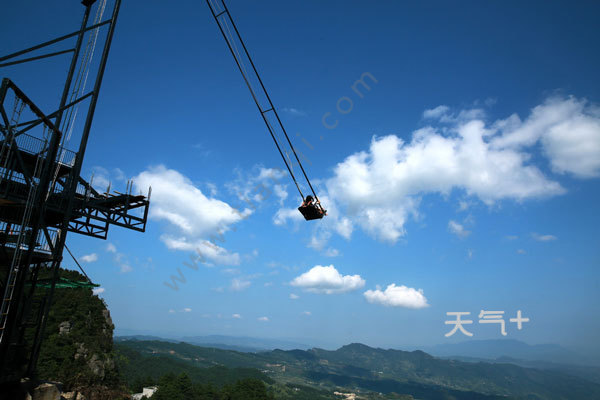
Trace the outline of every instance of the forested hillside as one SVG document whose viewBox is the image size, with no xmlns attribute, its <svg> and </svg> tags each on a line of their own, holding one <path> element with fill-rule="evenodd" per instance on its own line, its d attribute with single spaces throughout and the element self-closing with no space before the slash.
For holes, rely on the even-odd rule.
<svg viewBox="0 0 600 400">
<path fill-rule="evenodd" d="M 112 339 L 114 326 L 110 317 L 110 313 L 102 299 L 94 295 L 91 287 L 77 287 L 75 288 L 56 288 L 53 297 L 37 365 L 36 375 L 39 379 L 59 382 L 63 383 L 63 391 L 77 391 L 83 393 L 88 400 L 117 399 L 127 394 L 119 376 L 116 366 Z M 75 282 L 87 282 L 86 277 L 75 271 L 60 269 L 59 276 Z M 47 289 L 41 287 L 36 290 L 33 313 L 37 312 Z M 49 278 L 51 271 L 47 269 L 41 269 L 39 276 L 40 281 Z M 32 342 L 34 331 L 30 329 L 25 333 L 28 343 Z"/>
<path fill-rule="evenodd" d="M 283 351 L 279 350 L 256 353 L 246 353 L 194 346 L 184 343 L 170 343 L 158 341 L 126 341 L 118 344 L 119 351 L 135 351 L 139 355 L 137 360 L 147 366 L 149 362 L 166 365 L 162 360 L 183 363 L 189 367 L 212 368 L 216 365 L 232 368 L 253 368 L 263 371 L 265 375 L 277 384 L 309 386 L 321 390 L 354 392 L 370 397 L 378 393 L 386 395 L 401 394 L 430 399 L 483 399 L 506 398 L 559 399 L 600 398 L 600 384 L 552 371 L 544 371 L 507 364 L 473 363 L 439 359 L 420 351 L 408 352 L 396 350 L 375 349 L 361 344 L 351 344 L 332 352 L 320 349 Z"/>
</svg>

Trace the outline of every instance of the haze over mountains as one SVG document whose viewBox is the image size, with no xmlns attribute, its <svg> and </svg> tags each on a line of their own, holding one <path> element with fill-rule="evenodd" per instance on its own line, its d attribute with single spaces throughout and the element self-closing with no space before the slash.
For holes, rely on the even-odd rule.
<svg viewBox="0 0 600 400">
<path fill-rule="evenodd" d="M 485 360 L 510 359 L 528 361 L 540 361 L 564 364 L 600 366 L 600 360 L 589 355 L 585 355 L 555 344 L 549 344 L 531 345 L 524 342 L 512 339 L 499 339 L 495 340 L 472 340 L 456 343 L 447 343 L 430 346 L 395 348 L 399 350 L 421 350 L 434 356 L 446 358 L 480 359 Z M 324 348 L 332 350 L 340 346 L 325 346 L 306 343 L 290 340 L 220 335 L 190 336 L 165 338 L 151 335 L 131 335 L 127 336 L 116 336 L 114 340 L 119 341 L 130 339 L 141 340 L 155 340 L 175 342 L 183 342 L 208 347 L 246 352 L 253 352 L 279 349 L 284 350 L 307 350 L 314 347 Z"/>
</svg>

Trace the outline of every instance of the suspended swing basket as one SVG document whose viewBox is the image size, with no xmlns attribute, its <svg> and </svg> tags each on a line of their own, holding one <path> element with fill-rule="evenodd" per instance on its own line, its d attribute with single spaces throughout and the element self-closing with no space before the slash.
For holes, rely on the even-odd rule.
<svg viewBox="0 0 600 400">
<path fill-rule="evenodd" d="M 322 209 L 317 206 L 311 205 L 307 206 L 302 206 L 298 207 L 298 209 L 303 216 L 307 221 L 310 220 L 321 219 L 326 215 L 322 210 Z"/>
</svg>

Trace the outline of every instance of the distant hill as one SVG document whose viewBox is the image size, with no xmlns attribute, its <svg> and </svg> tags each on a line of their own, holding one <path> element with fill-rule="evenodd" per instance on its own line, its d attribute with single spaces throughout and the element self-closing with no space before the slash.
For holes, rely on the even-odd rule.
<svg viewBox="0 0 600 400">
<path fill-rule="evenodd" d="M 195 346 L 185 343 L 171 343 L 155 341 L 122 341 L 117 344 L 118 348 L 123 346 L 147 357 L 165 356 L 185 361 L 197 367 L 206 367 L 218 365 L 230 368 L 257 368 L 276 381 L 333 390 L 340 388 L 362 393 L 404 394 L 423 399 L 478 399 L 523 398 L 540 400 L 600 398 L 600 385 L 593 382 L 556 371 L 545 371 L 508 364 L 474 363 L 440 359 L 421 351 L 408 351 L 376 349 L 360 344 L 351 344 L 332 351 L 320 349 L 300 350 L 278 350 L 256 353 L 246 353 Z"/>
<path fill-rule="evenodd" d="M 277 349 L 288 350 L 300 349 L 305 350 L 311 348 L 308 345 L 290 341 L 275 339 L 266 339 L 247 337 L 239 337 L 220 335 L 210 335 L 208 336 L 190 336 L 182 337 L 181 341 L 192 344 L 246 352 L 252 352 Z"/>
<path fill-rule="evenodd" d="M 527 368 L 533 368 L 543 370 L 548 370 L 555 371 L 578 377 L 600 384 L 600 367 L 556 363 L 544 361 L 537 361 L 523 360 L 506 357 L 502 357 L 495 359 L 488 359 L 468 357 L 458 356 L 450 356 L 448 357 L 440 357 L 446 359 L 450 359 L 467 362 L 476 363 L 482 362 L 491 363 L 512 364 Z"/>
<path fill-rule="evenodd" d="M 309 345 L 292 341 L 277 339 L 273 339 L 219 335 L 195 336 L 186 336 L 175 339 L 171 338 L 166 338 L 150 335 L 123 335 L 114 337 L 115 342 L 130 340 L 147 341 L 155 340 L 175 343 L 182 342 L 207 347 L 244 352 L 256 352 L 273 350 L 278 349 L 287 350 L 300 349 L 305 350 L 311 347 Z"/>
<path fill-rule="evenodd" d="M 158 336 L 146 335 L 129 335 L 125 336 L 115 336 L 113 340 L 115 341 L 113 342 L 118 342 L 130 340 L 137 341 L 149 341 L 156 340 L 166 342 L 178 343 L 181 341 L 179 340 L 171 339 L 159 337 Z"/>
<path fill-rule="evenodd" d="M 435 356 L 446 357 L 459 356 L 493 360 L 504 357 L 518 360 L 533 361 L 541 361 L 565 364 L 586 365 L 600 365 L 597 361 L 555 344 L 530 345 L 521 341 L 510 339 L 500 339 L 496 340 L 475 340 L 458 343 L 448 344 L 441 344 L 434 346 L 422 348 L 423 350 Z"/>
</svg>

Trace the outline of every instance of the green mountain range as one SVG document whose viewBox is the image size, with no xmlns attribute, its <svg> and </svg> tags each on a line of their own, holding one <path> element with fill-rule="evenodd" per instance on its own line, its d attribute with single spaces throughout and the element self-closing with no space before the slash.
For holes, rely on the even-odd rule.
<svg viewBox="0 0 600 400">
<path fill-rule="evenodd" d="M 439 359 L 421 351 L 408 351 L 378 349 L 359 344 L 351 344 L 332 351 L 319 349 L 301 350 L 277 350 L 255 353 L 246 353 L 198 346 L 182 343 L 127 340 L 116 344 L 117 350 L 124 354 L 135 354 L 139 363 L 158 358 L 179 363 L 180 367 L 204 369 L 208 367 L 253 368 L 261 372 L 269 384 L 290 388 L 298 387 L 315 389 L 322 397 L 336 390 L 346 393 L 352 392 L 363 398 L 400 398 L 400 394 L 417 399 L 549 399 L 589 399 L 600 398 L 600 385 L 591 381 L 559 372 L 520 367 L 512 364 L 473 362 Z M 334 396 L 318 398 L 342 398 Z M 284 395 L 275 398 L 289 398 Z M 141 370 L 149 371 L 147 367 Z"/>
</svg>

